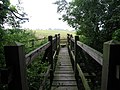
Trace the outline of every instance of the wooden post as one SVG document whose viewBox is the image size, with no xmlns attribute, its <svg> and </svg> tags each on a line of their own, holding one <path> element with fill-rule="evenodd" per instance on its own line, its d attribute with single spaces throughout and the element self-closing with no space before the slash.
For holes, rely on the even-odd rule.
<svg viewBox="0 0 120 90">
<path fill-rule="evenodd" d="M 57 40 L 58 42 L 57 38 L 58 40 L 57 35 L 58 34 L 55 34 L 56 42 L 55 40 L 56 47 L 55 45 L 55 50 L 57 50 L 57 44 L 58 46 Z"/>
<path fill-rule="evenodd" d="M 73 48 L 72 47 L 73 44 L 72 43 L 71 37 L 72 39 L 73 37 L 74 36 L 70 35 L 70 50 L 72 51 Z"/>
<path fill-rule="evenodd" d="M 8 69 L 4 68 L 0 68 L 0 85 L 2 83 L 3 84 L 7 84 L 8 82 Z"/>
<path fill-rule="evenodd" d="M 58 34 L 59 39 L 58 40 L 58 44 L 60 49 L 60 34 Z"/>
<path fill-rule="evenodd" d="M 75 52 L 74 50 L 75 59 L 74 64 L 74 70 L 76 76 L 77 74 L 77 68 L 78 56 L 78 55 L 77 42 L 79 40 L 79 36 L 75 36 L 75 43 L 74 48 Z"/>
<path fill-rule="evenodd" d="M 69 39 L 70 41 L 69 37 L 70 37 L 68 33 L 67 35 L 67 44 L 69 47 L 70 44 L 70 42 Z"/>
<path fill-rule="evenodd" d="M 7 67 L 9 71 L 8 70 L 9 76 L 8 78 L 10 79 L 8 82 L 8 89 L 11 90 L 28 90 L 27 84 L 26 73 L 26 65 L 25 58 L 24 45 L 23 45 L 19 43 L 15 43 L 15 45 L 11 46 L 6 46 L 4 47 L 5 55 L 6 63 L 6 67 Z"/>
<path fill-rule="evenodd" d="M 120 90 L 120 60 L 119 62 L 120 58 L 120 52 L 119 54 L 120 50 L 120 44 L 116 44 L 115 41 L 109 41 L 104 43 L 103 54 L 103 61 L 102 76 L 102 81 L 101 90 Z"/>
<path fill-rule="evenodd" d="M 53 68 L 54 70 L 53 65 L 53 53 L 52 46 L 53 48 L 52 43 L 52 36 L 48 36 L 48 39 L 50 42 L 49 55 L 48 57 L 50 65 L 51 65 L 51 66 L 50 70 L 51 68 L 50 73 L 50 87 L 52 85 L 53 77 Z"/>
</svg>

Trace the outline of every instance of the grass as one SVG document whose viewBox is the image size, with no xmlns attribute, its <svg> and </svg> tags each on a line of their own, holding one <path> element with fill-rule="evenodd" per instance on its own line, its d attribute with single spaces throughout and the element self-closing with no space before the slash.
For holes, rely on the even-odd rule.
<svg viewBox="0 0 120 90">
<path fill-rule="evenodd" d="M 61 38 L 67 38 L 67 34 L 72 34 L 74 36 L 75 35 L 75 31 L 71 31 L 63 30 L 35 30 L 35 33 L 38 38 L 47 37 L 50 35 L 54 36 L 56 34 L 60 34 Z"/>
</svg>

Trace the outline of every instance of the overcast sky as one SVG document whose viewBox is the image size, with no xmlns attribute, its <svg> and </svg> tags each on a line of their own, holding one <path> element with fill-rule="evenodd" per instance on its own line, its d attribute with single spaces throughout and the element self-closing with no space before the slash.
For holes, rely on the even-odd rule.
<svg viewBox="0 0 120 90">
<path fill-rule="evenodd" d="M 37 28 L 42 29 L 46 29 L 50 28 L 55 29 L 53 28 L 68 29 L 72 29 L 67 25 L 68 24 L 60 20 L 57 19 L 60 17 L 61 17 L 57 12 L 57 6 L 52 3 L 56 1 L 57 0 L 20 0 L 23 2 L 22 6 L 24 7 L 24 11 L 29 15 L 29 22 L 27 22 L 22 26 L 25 28 L 39 29 Z M 18 0 L 11 0 L 11 3 L 15 5 L 16 4 Z M 66 1 L 70 1 L 72 0 L 68 0 Z"/>
</svg>

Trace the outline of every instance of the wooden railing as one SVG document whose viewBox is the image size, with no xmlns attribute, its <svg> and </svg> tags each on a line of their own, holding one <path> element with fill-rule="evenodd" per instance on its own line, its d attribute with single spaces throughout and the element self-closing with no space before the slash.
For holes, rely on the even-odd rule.
<svg viewBox="0 0 120 90">
<path fill-rule="evenodd" d="M 24 46 L 23 44 L 19 43 L 16 42 L 14 45 L 10 46 L 6 46 L 4 47 L 6 63 L 6 69 L 4 69 L 0 70 L 0 83 L 7 84 L 8 86 L 8 90 L 29 90 L 29 88 L 27 84 L 27 80 L 26 71 L 27 66 L 31 64 L 33 60 L 37 57 L 43 52 L 45 52 L 43 58 L 43 60 L 45 60 L 49 61 L 49 65 L 47 71 L 44 75 L 44 78 L 42 84 L 40 86 L 39 90 L 46 90 L 46 85 L 45 85 L 47 80 L 49 79 L 50 82 L 49 89 L 52 84 L 52 83 L 56 61 L 56 56 L 58 53 L 60 46 L 60 34 L 56 34 L 55 37 L 49 36 L 48 38 L 48 42 L 41 46 L 29 53 L 25 55 Z"/>
<path fill-rule="evenodd" d="M 79 37 L 77 36 L 74 37 L 76 38 L 71 37 L 73 36 L 69 34 L 67 35 L 68 47 L 69 53 L 71 57 L 74 69 L 74 70 L 78 84 L 78 87 L 82 90 L 80 87 L 83 86 L 85 90 L 119 90 L 120 88 L 120 60 L 119 62 L 120 57 L 119 53 L 120 49 L 120 44 L 117 42 L 112 40 L 104 43 L 103 54 L 94 49 L 79 41 Z M 100 83 L 100 87 L 99 88 L 95 88 L 97 84 L 95 83 Z M 90 71 L 90 67 L 92 67 L 94 68 L 95 72 L 91 70 Z M 89 82 L 90 81 L 91 81 L 93 85 L 92 87 Z M 98 81 L 95 79 L 99 77 L 100 79 Z M 89 68 L 88 66 L 92 63 L 93 63 Z M 98 69 L 98 72 L 96 72 L 96 69 Z M 82 85 L 79 84 L 82 82 Z M 97 73 L 101 73 L 100 75 Z M 85 63 L 88 62 L 87 64 Z M 87 70 L 87 74 L 86 72 Z"/>
<path fill-rule="evenodd" d="M 45 39 L 45 37 L 37 39 L 33 39 L 29 40 L 28 44 L 29 43 L 31 43 L 31 47 L 34 47 L 35 46 L 35 42 L 37 42 Z"/>
</svg>

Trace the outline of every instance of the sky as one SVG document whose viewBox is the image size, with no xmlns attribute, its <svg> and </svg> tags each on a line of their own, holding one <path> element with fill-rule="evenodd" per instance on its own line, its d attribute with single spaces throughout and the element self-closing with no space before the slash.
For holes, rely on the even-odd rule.
<svg viewBox="0 0 120 90">
<path fill-rule="evenodd" d="M 74 29 L 70 27 L 69 26 L 66 22 L 64 22 L 58 19 L 59 17 L 60 19 L 61 15 L 57 13 L 57 5 L 53 4 L 56 0 L 21 0 L 22 2 L 22 7 L 23 7 L 25 12 L 27 13 L 29 18 L 29 22 L 24 23 L 22 26 L 23 28 L 38 29 L 50 29 L 48 28 L 54 29 L 56 28 L 59 29 L 57 28 L 62 29 Z M 17 1 L 19 0 L 10 0 L 13 5 L 14 5 L 19 2 Z M 68 2 L 73 0 L 67 0 Z"/>
</svg>

